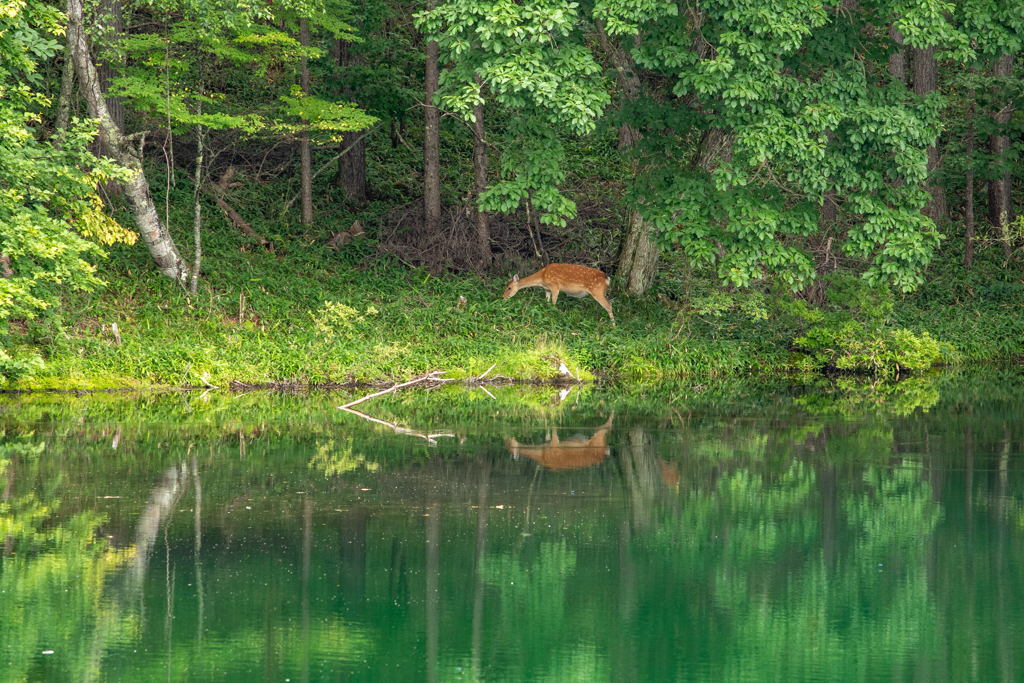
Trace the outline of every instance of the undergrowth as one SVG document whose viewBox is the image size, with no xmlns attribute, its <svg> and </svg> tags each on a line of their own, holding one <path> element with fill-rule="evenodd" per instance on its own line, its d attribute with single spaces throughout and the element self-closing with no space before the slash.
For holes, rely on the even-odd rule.
<svg viewBox="0 0 1024 683">
<path fill-rule="evenodd" d="M 640 299 L 625 295 L 614 280 L 609 293 L 618 325 L 614 327 L 594 300 L 562 297 L 556 309 L 545 302 L 541 289 L 528 290 L 505 302 L 501 291 L 514 271 L 524 276 L 542 264 L 530 254 L 506 243 L 486 276 L 413 266 L 381 251 L 376 238 L 397 206 L 419 201 L 415 155 L 374 148 L 388 143 L 380 138 L 370 141 L 372 200 L 362 208 L 352 207 L 324 173 L 318 181 L 316 222 L 300 226 L 295 211 L 281 217 L 280 207 L 298 188 L 287 173 L 273 179 L 239 171 L 229 200 L 275 248 L 268 250 L 230 226 L 210 199 L 204 209 L 203 277 L 196 297 L 155 272 L 144 246 L 116 247 L 98 269 L 108 287 L 94 292 L 50 291 L 57 304 L 32 321 L 0 321 L 0 387 L 66 389 L 164 385 L 223 386 L 230 382 L 326 384 L 398 380 L 429 371 L 445 371 L 448 378 L 500 376 L 529 380 L 556 379 L 565 371 L 580 379 L 613 378 L 635 383 L 692 376 L 832 371 L 884 375 L 921 371 L 933 365 L 1014 359 L 1024 355 L 1024 278 L 1019 261 L 1003 263 L 999 248 L 979 249 L 973 269 L 964 269 L 956 238 L 948 241 L 917 292 L 905 296 L 867 284 L 852 271 L 824 274 L 826 299 L 811 305 L 779 283 L 764 281 L 743 290 L 722 287 L 714 273 L 692 269 L 678 253 L 664 254 L 653 290 Z M 620 181 L 624 168 L 611 136 L 606 140 L 572 140 L 568 190 L 580 204 L 594 209 L 560 234 L 545 236 L 555 258 L 577 259 L 584 252 L 611 274 L 623 208 L 608 198 L 607 186 Z M 447 128 L 446 203 L 457 206 L 472 184 L 468 133 L 460 127 Z M 191 263 L 192 187 L 181 173 L 168 196 L 173 237 Z M 331 235 L 347 229 L 357 219 L 368 235 L 335 251 L 324 246 Z M 154 166 L 149 175 L 155 193 L 164 194 L 164 178 Z M 117 218 L 131 224 L 123 207 Z M 110 324 L 118 324 L 120 346 Z"/>
</svg>

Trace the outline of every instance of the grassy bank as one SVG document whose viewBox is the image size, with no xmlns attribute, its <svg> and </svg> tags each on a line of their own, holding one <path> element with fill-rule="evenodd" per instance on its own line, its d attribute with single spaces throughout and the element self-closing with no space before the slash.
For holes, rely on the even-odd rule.
<svg viewBox="0 0 1024 683">
<path fill-rule="evenodd" d="M 740 292 L 721 288 L 716 273 L 693 271 L 677 253 L 663 256 L 653 291 L 641 298 L 627 297 L 614 280 L 609 291 L 617 327 L 593 299 L 562 296 L 556 309 L 546 303 L 541 289 L 526 289 L 505 302 L 500 294 L 514 271 L 523 276 L 539 268 L 522 228 L 526 215 L 496 216 L 492 232 L 496 260 L 487 276 L 440 271 L 438 276 L 380 251 L 381 245 L 402 243 L 394 207 L 419 205 L 405 195 L 416 179 L 412 162 L 371 146 L 371 154 L 392 160 L 373 166 L 374 199 L 359 211 L 345 203 L 341 190 L 325 179 L 316 189 L 320 210 L 313 226 L 300 226 L 294 213 L 281 217 L 280 201 L 295 191 L 291 175 L 263 181 L 241 172 L 229 200 L 275 248 L 271 252 L 230 225 L 209 198 L 204 211 L 203 274 L 196 297 L 156 272 L 143 246 L 117 246 L 97 265 L 107 287 L 90 293 L 50 290 L 53 305 L 35 319 L 0 322 L 0 388 L 90 389 L 141 386 L 192 386 L 294 382 L 312 384 L 398 380 L 439 369 L 456 378 L 489 374 L 529 380 L 557 378 L 561 364 L 584 379 L 607 377 L 632 382 L 677 378 L 836 369 L 890 375 L 942 364 L 1004 361 L 1024 357 L 1024 268 L 1018 259 L 1005 264 L 998 243 L 979 244 L 972 271 L 963 269 L 962 239 L 955 224 L 919 290 L 909 296 L 866 285 L 856 274 L 858 263 L 841 261 L 839 271 L 820 273 L 817 293 L 796 297 L 784 286 L 766 280 Z M 595 265 L 613 274 L 623 210 L 608 195 L 622 164 L 611 138 L 598 145 L 575 143 L 566 191 L 580 206 L 580 216 L 564 228 L 546 226 L 544 238 L 552 260 Z M 168 194 L 174 240 L 185 250 L 191 242 L 192 190 L 185 177 Z M 468 155 L 454 155 L 444 201 L 455 208 L 472 181 L 471 169 L 457 166 Z M 369 235 L 336 251 L 324 246 L 330 237 L 359 219 Z M 159 168 L 150 168 L 153 187 L 165 187 Z M 122 206 L 115 215 L 125 226 L 133 223 Z M 462 146 L 470 144 L 469 134 L 457 127 Z M 121 345 L 110 330 L 117 323 Z"/>
<path fill-rule="evenodd" d="M 368 382 L 409 377 L 430 370 L 448 370 L 447 377 L 478 376 L 497 363 L 490 374 L 522 379 L 556 378 L 561 363 L 584 378 L 607 375 L 636 380 L 786 367 L 785 335 L 759 340 L 744 331 L 700 340 L 672 337 L 675 313 L 654 299 L 632 300 L 620 295 L 614 300 L 618 325 L 614 327 L 594 300 L 563 297 L 556 310 L 545 303 L 542 290 L 525 290 L 506 302 L 500 299 L 505 280 L 460 276 L 433 277 L 425 272 L 396 267 L 330 269 L 323 260 L 258 254 L 244 258 L 231 276 L 206 280 L 196 298 L 139 264 L 118 263 L 106 273 L 111 286 L 91 295 L 64 295 L 60 309 L 20 327 L 25 342 L 44 352 L 45 366 L 17 384 L 40 388 L 95 388 L 116 386 L 225 384 L 229 382 Z M 122 345 L 116 345 L 109 324 L 118 323 Z"/>
<path fill-rule="evenodd" d="M 198 296 L 191 297 L 175 284 L 155 274 L 138 248 L 114 253 L 101 272 L 110 285 L 96 293 L 60 293 L 61 304 L 35 320 L 12 323 L 9 347 L 28 369 L 5 388 L 95 388 L 284 382 L 319 383 L 371 382 L 406 378 L 426 371 L 445 370 L 448 377 L 475 377 L 485 372 L 520 379 L 554 379 L 562 364 L 584 379 L 611 377 L 631 382 L 679 377 L 813 370 L 836 365 L 845 345 L 860 344 L 847 354 L 859 355 L 869 372 L 911 366 L 903 357 L 925 342 L 922 363 L 961 363 L 1010 359 L 1024 354 L 1024 318 L 1020 313 L 1020 285 L 994 279 L 979 270 L 965 276 L 940 262 L 928 283 L 914 296 L 897 297 L 842 280 L 832 283 L 832 303 L 815 308 L 785 292 L 772 294 L 770 288 L 739 294 L 717 289 L 712 280 L 668 264 L 651 296 L 633 299 L 612 288 L 617 327 L 593 300 L 562 297 L 556 309 L 545 303 L 542 289 L 524 290 L 508 301 L 501 299 L 505 276 L 443 275 L 439 277 L 352 248 L 341 255 L 317 248 L 280 254 L 251 249 L 230 234 L 219 241 L 235 243 L 210 250 Z M 115 342 L 110 323 L 118 324 L 121 346 Z M 43 366 L 24 360 L 40 354 Z"/>
</svg>

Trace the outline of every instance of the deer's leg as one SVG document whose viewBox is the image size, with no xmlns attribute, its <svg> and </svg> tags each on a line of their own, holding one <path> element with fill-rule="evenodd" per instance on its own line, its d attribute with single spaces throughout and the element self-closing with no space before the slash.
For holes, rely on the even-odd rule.
<svg viewBox="0 0 1024 683">
<path fill-rule="evenodd" d="M 614 316 L 612 311 L 612 307 L 610 303 L 604 295 L 599 293 L 593 293 L 592 295 L 595 300 L 607 311 L 611 320 L 614 326 Z"/>
<path fill-rule="evenodd" d="M 560 290 L 556 287 L 551 288 L 551 302 L 552 306 L 556 305 L 559 293 Z"/>
</svg>

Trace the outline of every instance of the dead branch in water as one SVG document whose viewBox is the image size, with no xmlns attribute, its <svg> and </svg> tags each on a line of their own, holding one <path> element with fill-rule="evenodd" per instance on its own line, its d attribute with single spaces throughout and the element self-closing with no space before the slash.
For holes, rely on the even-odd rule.
<svg viewBox="0 0 1024 683">
<path fill-rule="evenodd" d="M 428 434 L 418 430 L 409 429 L 387 421 L 375 418 L 360 412 L 343 406 L 341 409 L 370 421 L 385 425 L 393 429 L 396 434 L 402 434 L 416 436 L 424 439 L 432 446 L 437 444 L 436 437 L 456 437 L 456 435 L 451 433 L 444 433 Z"/>
<path fill-rule="evenodd" d="M 391 393 L 401 388 L 422 382 L 427 381 L 445 382 L 454 380 L 447 380 L 435 377 L 435 375 L 443 374 L 448 371 L 435 371 L 411 381 L 395 385 L 385 390 L 370 394 L 350 403 L 338 407 L 338 409 L 346 410 L 353 406 L 375 397 Z"/>
</svg>

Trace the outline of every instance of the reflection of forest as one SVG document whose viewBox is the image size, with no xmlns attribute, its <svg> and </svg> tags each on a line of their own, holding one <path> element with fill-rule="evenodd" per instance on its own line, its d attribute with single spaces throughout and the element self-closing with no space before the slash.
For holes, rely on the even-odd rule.
<svg viewBox="0 0 1024 683">
<path fill-rule="evenodd" d="M 123 429 L 115 452 L 109 437 L 55 430 L 2 445 L 0 637 L 12 653 L 0 680 L 235 680 L 482 680 L 1020 680 L 1024 611 L 1013 590 L 1023 578 L 1016 558 L 1024 547 L 1021 402 L 974 399 L 909 412 L 832 414 L 822 408 L 746 413 L 734 403 L 668 411 L 658 419 L 618 411 L 517 428 L 519 459 L 504 446 L 500 429 L 462 429 L 465 445 L 445 452 L 419 444 L 399 461 L 387 459 L 388 441 L 360 441 L 345 433 L 284 436 L 270 424 L 196 447 L 179 458 Z M 555 449 L 600 449 L 603 457 L 571 466 Z"/>
</svg>

